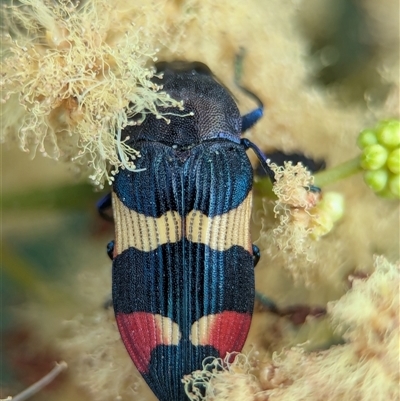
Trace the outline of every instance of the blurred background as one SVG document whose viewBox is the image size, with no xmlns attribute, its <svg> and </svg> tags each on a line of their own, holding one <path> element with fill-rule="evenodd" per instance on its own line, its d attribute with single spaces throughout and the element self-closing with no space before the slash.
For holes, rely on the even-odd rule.
<svg viewBox="0 0 400 401">
<path fill-rule="evenodd" d="M 87 265 L 95 266 L 105 274 L 111 273 L 111 263 L 108 259 L 105 249 L 107 242 L 113 238 L 113 225 L 99 218 L 96 209 L 96 202 L 107 190 L 98 193 L 74 167 L 37 156 L 34 160 L 8 142 L 1 149 L 1 325 L 0 398 L 16 394 L 46 374 L 61 357 L 51 343 L 46 345 L 41 341 L 34 347 L 37 327 L 30 326 L 29 315 L 29 304 L 38 302 L 56 310 L 60 320 L 68 320 L 85 308 L 74 293 L 74 277 L 80 274 Z M 299 30 L 310 43 L 307 63 L 313 68 L 307 85 L 322 89 L 344 107 L 367 108 L 385 101 L 391 87 L 382 80 L 377 68 L 382 52 L 393 52 L 393 58 L 399 58 L 396 42 L 399 35 L 399 23 L 386 31 L 387 38 L 371 29 L 370 20 L 366 20 L 365 3 L 355 0 L 306 1 L 299 6 Z M 69 384 L 68 371 L 40 393 L 31 399 L 35 401 L 86 399 L 85 390 Z M 42 324 L 52 326 L 55 322 L 44 317 Z M 376 6 L 377 12 L 384 12 L 384 2 Z M 105 293 L 98 296 L 106 301 L 110 294 Z"/>
</svg>

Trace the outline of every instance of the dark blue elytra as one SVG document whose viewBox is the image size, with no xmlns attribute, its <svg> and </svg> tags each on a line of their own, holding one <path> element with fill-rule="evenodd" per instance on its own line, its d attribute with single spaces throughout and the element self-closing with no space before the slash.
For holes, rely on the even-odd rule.
<svg viewBox="0 0 400 401">
<path fill-rule="evenodd" d="M 252 256 L 240 246 L 234 246 L 226 251 L 219 251 L 211 249 L 206 245 L 185 240 L 172 244 L 165 244 L 153 251 L 145 252 L 132 248 L 125 250 L 115 259 L 113 269 L 113 305 L 116 313 L 149 312 L 169 317 L 174 321 L 178 323 L 184 336 L 189 335 L 190 325 L 204 316 L 220 313 L 227 310 L 231 310 L 243 313 L 252 313 L 254 294 L 254 284 L 253 261 Z M 184 312 L 172 306 L 177 305 L 183 305 L 190 294 L 192 302 Z M 228 296 L 224 292 L 231 291 L 231 287 L 235 288 L 235 296 Z M 171 266 L 167 271 L 164 266 Z"/>
<path fill-rule="evenodd" d="M 115 178 L 113 190 L 121 201 L 130 209 L 142 214 L 153 217 L 159 217 L 168 211 L 177 211 L 182 217 L 192 210 L 198 210 L 210 217 L 226 213 L 240 205 L 248 195 L 252 187 L 253 172 L 248 158 L 241 144 L 225 140 L 205 141 L 191 149 L 186 159 L 182 161 L 180 152 L 163 143 L 143 141 L 135 143 L 135 148 L 141 151 L 141 157 L 136 163 L 138 169 L 145 168 L 140 174 L 124 170 L 120 171 Z M 149 165 L 148 160 L 153 160 Z M 201 196 L 196 192 L 201 191 Z M 171 192 L 166 191 L 167 187 Z"/>
</svg>

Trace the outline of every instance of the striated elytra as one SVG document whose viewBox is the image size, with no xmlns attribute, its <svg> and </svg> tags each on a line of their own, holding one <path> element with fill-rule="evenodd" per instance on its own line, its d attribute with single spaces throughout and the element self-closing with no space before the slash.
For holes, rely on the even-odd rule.
<svg viewBox="0 0 400 401">
<path fill-rule="evenodd" d="M 140 172 L 121 170 L 116 174 L 111 196 L 101 203 L 100 208 L 108 206 L 111 199 L 115 224 L 115 241 L 109 244 L 108 253 L 113 259 L 113 303 L 117 324 L 124 344 L 133 362 L 160 401 L 182 401 L 187 399 L 181 379 L 185 375 L 202 368 L 204 358 L 211 356 L 224 358 L 227 352 L 241 351 L 250 326 L 254 300 L 254 265 L 259 256 L 256 247 L 252 245 L 250 234 L 253 170 L 245 151 L 250 147 L 254 150 L 267 172 L 272 176 L 265 157 L 257 147 L 247 139 L 241 139 L 242 127 L 249 128 L 262 116 L 263 105 L 242 117 L 233 97 L 216 79 L 203 63 L 179 62 L 157 64 L 159 77 L 153 78 L 172 98 L 183 101 L 184 110 L 164 108 L 160 110 L 170 121 L 149 114 L 140 125 L 128 126 L 122 133 L 122 140 L 142 154 L 135 162 Z"/>
</svg>

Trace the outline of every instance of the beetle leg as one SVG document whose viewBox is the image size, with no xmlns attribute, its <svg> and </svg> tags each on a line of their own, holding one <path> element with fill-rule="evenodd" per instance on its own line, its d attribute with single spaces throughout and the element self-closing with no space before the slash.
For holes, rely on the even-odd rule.
<svg viewBox="0 0 400 401">
<path fill-rule="evenodd" d="M 111 193 L 108 193 L 97 202 L 96 206 L 100 216 L 104 219 L 108 221 L 113 221 L 113 219 L 108 212 L 111 208 L 112 206 Z"/>
<path fill-rule="evenodd" d="M 269 160 L 264 154 L 256 145 L 246 138 L 241 138 L 241 143 L 246 150 L 251 148 L 256 155 L 259 160 L 260 164 L 270 178 L 273 183 L 275 180 L 273 171 L 271 169 L 268 164 Z"/>
<path fill-rule="evenodd" d="M 107 245 L 107 254 L 112 261 L 114 258 L 114 254 L 113 256 L 114 251 L 114 247 L 115 243 L 113 239 L 112 241 L 110 241 Z"/>
<path fill-rule="evenodd" d="M 309 171 L 314 174 L 315 173 L 325 169 L 326 165 L 324 160 L 315 160 L 311 159 L 300 153 L 295 153 L 287 154 L 281 151 L 275 151 L 271 153 L 264 154 L 265 158 L 271 162 L 276 164 L 279 166 L 284 166 L 286 162 L 291 162 L 293 166 L 300 163 Z M 305 188 L 310 192 L 317 193 L 321 192 L 320 188 L 314 185 L 311 185 Z M 255 174 L 262 177 L 265 176 L 264 169 L 263 165 L 261 169 L 260 166 L 255 169 Z"/>
<path fill-rule="evenodd" d="M 115 241 L 113 240 L 107 244 L 107 253 L 110 259 L 113 260 L 113 256 Z M 103 304 L 103 308 L 106 309 L 113 307 L 113 301 L 111 295 Z"/>
<path fill-rule="evenodd" d="M 308 305 L 299 304 L 295 305 L 289 306 L 279 310 L 279 315 L 287 318 L 295 325 L 300 325 L 305 323 L 307 317 L 310 316 L 316 317 L 316 318 L 325 316 L 327 312 L 326 308 L 318 306 L 313 307 Z"/>
<path fill-rule="evenodd" d="M 254 266 L 255 268 L 260 259 L 260 251 L 258 247 L 256 245 L 252 244 L 253 258 Z"/>
<path fill-rule="evenodd" d="M 284 166 L 286 162 L 291 162 L 293 166 L 300 163 L 309 171 L 313 174 L 320 171 L 324 170 L 326 168 L 326 164 L 323 159 L 319 159 L 315 160 L 307 156 L 300 152 L 288 153 L 279 150 L 275 150 L 266 154 L 266 157 L 271 160 L 271 162 L 276 164 L 279 166 Z M 256 168 L 256 174 L 263 176 L 264 170 Z"/>
<path fill-rule="evenodd" d="M 257 291 L 256 291 L 255 295 L 255 299 L 261 304 L 263 309 L 267 310 L 275 314 L 281 315 L 280 314 L 280 312 L 276 304 L 272 300 L 261 293 Z"/>
<path fill-rule="evenodd" d="M 281 317 L 285 317 L 289 319 L 294 325 L 300 325 L 305 323 L 307 317 L 310 316 L 316 317 L 316 318 L 325 316 L 327 312 L 325 307 L 318 306 L 314 307 L 307 305 L 299 304 L 286 307 L 282 308 L 278 308 L 276 304 L 272 300 L 256 290 L 255 297 L 257 302 L 258 301 L 262 309 L 273 313 Z"/>
<path fill-rule="evenodd" d="M 242 138 L 241 140 L 241 144 L 243 145 L 246 150 L 251 149 L 253 150 L 259 160 L 261 166 L 270 178 L 273 183 L 275 180 L 274 174 L 268 164 L 271 160 L 268 157 L 268 156 L 263 153 L 256 145 L 246 138 Z M 308 191 L 315 193 L 320 193 L 321 191 L 322 190 L 318 187 L 313 185 L 309 185 L 311 186 L 305 187 Z"/>
<path fill-rule="evenodd" d="M 103 304 L 103 308 L 105 309 L 109 309 L 109 308 L 113 307 L 113 303 L 111 295 Z"/>
</svg>

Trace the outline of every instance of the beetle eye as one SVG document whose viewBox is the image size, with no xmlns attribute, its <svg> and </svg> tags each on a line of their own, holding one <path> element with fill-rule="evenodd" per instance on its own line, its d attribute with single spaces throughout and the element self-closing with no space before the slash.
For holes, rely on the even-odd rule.
<svg viewBox="0 0 400 401">
<path fill-rule="evenodd" d="M 203 63 L 199 62 L 193 62 L 192 64 L 191 62 L 192 68 L 192 70 L 200 74 L 205 75 L 212 75 L 212 73 L 209 67 Z"/>
<path fill-rule="evenodd" d="M 156 71 L 157 73 L 164 72 L 167 68 L 167 66 L 172 63 L 170 63 L 164 61 L 160 62 L 157 62 L 155 65 Z"/>
<path fill-rule="evenodd" d="M 162 61 L 164 62 L 159 62 L 155 64 L 156 69 L 158 73 L 162 72 L 166 72 L 167 70 L 177 72 L 186 72 L 190 71 L 195 72 L 199 74 L 206 75 L 212 75 L 212 73 L 208 66 L 203 63 L 199 62 L 194 62 L 178 61 L 168 62 Z"/>
</svg>

